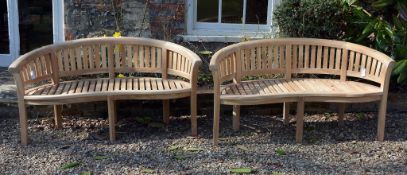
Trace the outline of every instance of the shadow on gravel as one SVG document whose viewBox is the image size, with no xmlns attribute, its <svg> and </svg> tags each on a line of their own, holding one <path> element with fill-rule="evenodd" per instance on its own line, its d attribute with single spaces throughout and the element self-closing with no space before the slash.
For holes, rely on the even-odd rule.
<svg viewBox="0 0 407 175">
<path fill-rule="evenodd" d="M 241 116 L 241 130 L 234 132 L 232 128 L 232 116 L 222 116 L 220 123 L 220 139 L 222 145 L 231 145 L 247 143 L 258 143 L 258 140 L 247 139 L 261 134 L 265 134 L 266 139 L 261 141 L 272 144 L 295 144 L 295 121 L 288 124 L 284 125 L 280 116 L 266 116 Z M 374 114 L 362 119 L 355 119 L 347 113 L 347 118 L 340 127 L 336 119 L 329 119 L 329 121 L 314 121 L 308 118 L 315 118 L 315 115 L 307 115 L 305 118 L 303 144 L 308 145 L 310 144 L 315 145 L 332 144 L 351 141 L 376 141 L 376 132 L 377 120 Z M 190 137 L 190 119 L 188 115 L 181 117 L 171 117 L 171 123 L 167 126 L 160 122 L 158 117 L 150 120 L 149 122 L 143 123 L 136 117 L 127 117 L 119 118 L 117 126 L 117 141 L 114 143 L 134 143 L 147 138 L 150 140 L 175 139 Z M 62 144 L 69 141 L 71 137 L 64 137 L 64 132 L 82 132 L 86 136 L 79 139 L 83 140 L 101 142 L 108 142 L 108 127 L 106 119 L 98 119 L 104 122 L 103 126 L 94 127 L 92 124 L 66 126 L 61 130 L 52 129 L 53 125 L 48 126 L 52 132 L 43 131 L 44 125 L 38 121 L 34 122 L 30 122 L 31 127 L 36 126 L 35 131 L 30 130 L 29 134 L 33 144 L 40 144 L 47 141 L 58 142 Z M 407 140 L 407 123 L 402 114 L 392 114 L 387 118 L 385 141 L 400 141 Z M 204 116 L 198 116 L 198 138 L 202 138 L 207 139 L 211 144 L 212 134 L 212 117 Z M 13 125 L 18 125 L 18 120 L 12 118 Z M 75 121 L 86 120 L 88 119 L 80 118 Z"/>
<path fill-rule="evenodd" d="M 336 119 L 329 121 L 309 121 L 306 114 L 304 124 L 304 129 L 303 144 L 306 145 L 312 144 L 313 145 L 333 144 L 351 141 L 376 141 L 377 123 L 377 119 L 375 113 L 368 113 L 366 118 L 361 119 L 355 118 L 351 118 L 353 114 L 348 114 L 348 120 L 344 120 L 342 127 Z M 241 127 L 239 131 L 233 133 L 231 116 L 225 117 L 224 115 L 221 119 L 221 131 L 220 136 L 222 140 L 233 137 L 239 137 L 250 136 L 262 133 L 269 133 L 270 135 L 268 142 L 274 144 L 295 144 L 295 121 L 288 124 L 284 125 L 280 116 L 241 116 Z M 404 114 L 390 114 L 386 120 L 385 141 L 403 141 L 407 140 L 407 120 L 402 119 Z M 222 145 L 230 145 L 248 143 L 254 143 L 257 141 L 252 141 L 242 140 L 240 143 L 220 141 Z"/>
<path fill-rule="evenodd" d="M 143 168 L 153 169 L 155 173 L 168 174 L 219 174 L 219 172 L 228 172 L 230 168 L 241 166 L 257 167 L 254 171 L 260 174 L 270 174 L 276 170 L 310 174 L 317 170 L 322 174 L 335 174 L 340 170 L 342 174 L 357 174 L 373 172 L 398 172 L 406 167 L 401 158 L 405 150 L 402 146 L 407 139 L 407 123 L 405 119 L 406 114 L 389 114 L 386 127 L 386 143 L 375 142 L 377 121 L 374 115 L 368 115 L 363 119 L 356 119 L 350 114 L 346 114 L 346 120 L 343 127 L 338 126 L 335 117 L 331 115 L 324 120 L 313 114 L 306 116 L 303 145 L 295 144 L 295 122 L 284 126 L 281 120 L 281 116 L 265 116 L 245 115 L 241 117 L 241 130 L 233 133 L 231 116 L 225 115 L 221 117 L 221 143 L 219 147 L 212 147 L 212 117 L 199 116 L 199 138 L 190 137 L 190 121 L 188 117 L 173 117 L 169 126 L 153 125 L 149 124 L 158 121 L 160 117 L 154 118 L 148 123 L 143 123 L 134 117 L 128 117 L 120 118 L 118 122 L 118 141 L 111 143 L 108 139 L 108 127 L 106 119 L 93 119 L 66 117 L 65 128 L 57 131 L 51 127 L 52 120 L 30 121 L 30 130 L 29 135 L 31 142 L 29 146 L 23 147 L 18 144 L 18 119 L 8 119 L 0 124 L 1 137 L 8 139 L 0 145 L 0 151 L 6 151 L 8 160 L 7 166 L 0 168 L 0 172 L 13 172 L 19 174 L 36 174 L 31 172 L 40 172 L 50 174 L 77 174 L 84 171 L 91 170 L 96 173 L 114 173 L 118 171 L 124 174 L 133 174 L 125 171 L 130 168 L 136 174 L 140 173 Z M 365 159 L 372 158 L 377 155 L 388 156 L 385 160 L 390 160 L 394 153 L 398 160 L 397 162 L 381 162 L 381 157 L 366 164 L 361 163 L 361 154 Z M 60 171 L 61 166 L 70 162 L 81 162 L 80 166 L 68 171 Z M 283 148 L 283 153 L 277 153 L 276 148 Z M 331 157 L 340 157 L 340 160 L 332 160 Z M 102 160 L 96 160 L 96 156 L 102 156 Z M 390 142 L 395 142 L 395 147 L 391 146 Z M 368 150 L 364 150 L 366 145 L 370 145 Z M 317 152 L 307 152 L 315 148 Z"/>
</svg>

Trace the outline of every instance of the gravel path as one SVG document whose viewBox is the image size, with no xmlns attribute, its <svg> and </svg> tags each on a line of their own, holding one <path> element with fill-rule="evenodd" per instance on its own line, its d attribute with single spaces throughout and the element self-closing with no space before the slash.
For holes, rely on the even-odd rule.
<svg viewBox="0 0 407 175">
<path fill-rule="evenodd" d="M 118 141 L 114 143 L 107 142 L 108 128 L 106 119 L 88 118 L 80 118 L 73 116 L 65 117 L 64 129 L 60 130 L 53 129 L 52 119 L 47 118 L 33 119 L 29 121 L 31 144 L 25 148 L 18 144 L 17 119 L 0 119 L 0 174 L 76 174 L 89 172 L 93 174 L 228 174 L 232 168 L 247 167 L 252 169 L 252 173 L 259 174 L 407 174 L 407 122 L 405 113 L 388 115 L 385 142 L 378 142 L 374 141 L 376 133 L 376 120 L 373 114 L 347 114 L 345 123 L 343 127 L 339 127 L 336 120 L 336 114 L 328 114 L 307 115 L 306 119 L 303 145 L 295 144 L 295 132 L 294 123 L 283 125 L 281 121 L 281 116 L 242 116 L 242 126 L 239 132 L 232 132 L 231 119 L 230 115 L 223 117 L 221 123 L 221 143 L 219 147 L 213 148 L 210 141 L 211 135 L 211 117 L 201 116 L 199 120 L 199 130 L 200 136 L 197 138 L 189 137 L 189 119 L 185 117 L 171 119 L 171 125 L 167 128 L 156 122 L 160 117 L 135 117 L 119 119 Z M 73 162 L 72 168 L 64 170 L 63 166 Z"/>
</svg>

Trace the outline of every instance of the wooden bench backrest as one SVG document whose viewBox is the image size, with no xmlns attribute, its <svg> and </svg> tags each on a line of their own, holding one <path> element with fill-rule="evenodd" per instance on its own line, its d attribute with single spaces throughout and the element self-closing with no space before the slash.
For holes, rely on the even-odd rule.
<svg viewBox="0 0 407 175">
<path fill-rule="evenodd" d="M 56 60 L 52 59 L 54 56 L 53 48 L 50 46 L 46 46 L 39 49 L 30 52 L 30 56 L 24 55 L 19 58 L 22 58 L 19 64 L 18 68 L 9 70 L 13 73 L 18 73 L 21 78 L 23 84 L 31 84 L 50 79 L 54 81 L 57 79 L 53 76 L 59 71 L 55 71 L 52 65 L 56 63 Z"/>
<path fill-rule="evenodd" d="M 291 79 L 292 74 L 321 74 L 338 75 L 343 82 L 349 77 L 354 77 L 369 80 L 383 85 L 387 75 L 389 75 L 394 61 L 386 55 L 368 47 L 346 42 L 320 39 L 304 38 L 287 38 L 285 39 L 273 39 L 252 41 L 235 44 L 222 49 L 213 55 L 210 66 L 212 72 L 216 72 L 219 79 L 220 83 L 231 80 L 238 82 L 245 76 L 257 76 L 275 74 L 284 74 L 286 79 Z"/>
<path fill-rule="evenodd" d="M 141 38 L 95 38 L 75 40 L 47 46 L 37 49 L 22 56 L 11 65 L 10 70 L 15 73 L 18 73 L 21 78 L 23 84 L 31 84 L 50 79 L 57 83 L 61 77 L 72 76 L 106 73 L 112 78 L 118 73 L 160 73 L 164 79 L 169 75 L 178 76 L 191 80 L 197 73 L 195 66 L 198 66 L 201 61 L 197 55 L 191 51 L 183 47 L 173 43 L 151 39 Z"/>
</svg>

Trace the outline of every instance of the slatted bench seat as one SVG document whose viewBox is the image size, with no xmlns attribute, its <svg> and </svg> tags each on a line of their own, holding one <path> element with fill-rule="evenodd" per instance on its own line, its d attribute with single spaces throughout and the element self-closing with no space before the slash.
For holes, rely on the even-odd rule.
<svg viewBox="0 0 407 175">
<path fill-rule="evenodd" d="M 338 103 L 339 110 L 339 120 L 342 120 L 346 103 L 355 103 L 380 101 L 379 107 L 377 139 L 382 141 L 384 137 L 385 118 L 389 81 L 394 62 L 390 57 L 373 49 L 359 45 L 346 42 L 320 39 L 302 38 L 286 38 L 284 39 L 275 39 L 251 41 L 235 44 L 222 49 L 215 53 L 211 59 L 210 68 L 212 72 L 214 81 L 214 114 L 213 137 L 214 144 L 218 143 L 219 132 L 220 104 L 233 105 L 233 130 L 239 130 L 240 121 L 240 106 L 276 103 L 284 103 L 283 121 L 288 124 L 288 114 L 290 103 L 297 103 L 296 128 L 296 140 L 299 144 L 302 140 L 304 107 L 304 102 L 331 102 Z M 257 78 L 256 80 L 242 80 L 246 77 Z M 278 77 L 279 74 L 281 78 L 268 78 L 271 77 Z"/>
<path fill-rule="evenodd" d="M 238 84 L 232 84 L 222 87 L 221 95 L 220 99 L 223 104 L 245 104 L 249 105 L 266 103 L 271 100 L 282 98 L 296 97 L 300 95 L 303 97 L 316 97 L 320 96 L 323 97 L 327 96 L 334 97 L 357 97 L 378 96 L 382 93 L 379 87 L 363 83 L 351 81 L 341 82 L 340 80 L 326 79 L 294 79 L 290 80 L 280 79 L 265 79 L 267 80 L 245 81 Z M 258 99 L 260 95 L 262 99 Z M 307 101 L 313 100 L 311 99 Z"/>
<path fill-rule="evenodd" d="M 112 79 L 106 78 L 90 79 L 67 81 L 61 82 L 58 84 L 49 84 L 31 88 L 25 91 L 24 99 L 29 100 L 31 105 L 37 101 L 47 101 L 51 103 L 55 100 L 70 100 L 77 101 L 77 98 L 86 98 L 90 96 L 94 97 L 94 100 L 100 101 L 97 97 L 105 99 L 107 95 L 114 96 L 123 96 L 124 100 L 130 95 L 137 99 L 143 98 L 144 99 L 151 99 L 158 95 L 166 95 L 167 98 L 186 97 L 190 96 L 191 91 L 191 87 L 189 83 L 181 80 L 174 80 L 172 79 L 164 80 L 160 78 L 147 78 L 149 77 L 141 78 L 136 77 L 134 78 L 118 78 Z"/>
<path fill-rule="evenodd" d="M 83 39 L 45 46 L 23 55 L 11 64 L 9 68 L 16 82 L 20 120 L 21 143 L 25 146 L 28 142 L 26 105 L 54 105 L 55 126 L 59 128 L 62 126 L 61 105 L 66 104 L 99 101 L 107 101 L 109 120 L 109 132 L 110 140 L 115 140 L 116 106 L 116 101 L 132 99 L 141 100 L 163 100 L 163 119 L 165 123 L 169 124 L 169 99 L 190 97 L 191 103 L 191 124 L 192 135 L 197 135 L 196 101 L 197 78 L 198 70 L 201 60 L 196 54 L 182 46 L 173 43 L 151 39 L 141 38 L 121 37 L 123 38 L 99 38 Z M 122 73 L 129 76 L 117 76 Z"/>
</svg>

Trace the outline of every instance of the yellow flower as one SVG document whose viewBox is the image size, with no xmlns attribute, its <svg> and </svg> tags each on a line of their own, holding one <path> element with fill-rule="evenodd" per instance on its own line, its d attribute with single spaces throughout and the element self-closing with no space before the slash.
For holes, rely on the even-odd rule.
<svg viewBox="0 0 407 175">
<path fill-rule="evenodd" d="M 118 73 L 117 78 L 125 78 L 125 75 L 121 74 L 119 74 Z"/>
<path fill-rule="evenodd" d="M 120 44 L 116 46 L 114 50 L 115 53 L 119 52 L 122 45 Z M 113 37 L 117 38 L 121 37 L 121 32 L 119 31 L 120 32 L 115 32 L 113 35 Z M 118 77 L 121 78 L 123 77 Z"/>
<path fill-rule="evenodd" d="M 121 32 L 115 32 L 113 35 L 113 37 L 117 37 L 115 38 L 120 37 L 121 37 Z"/>
</svg>

